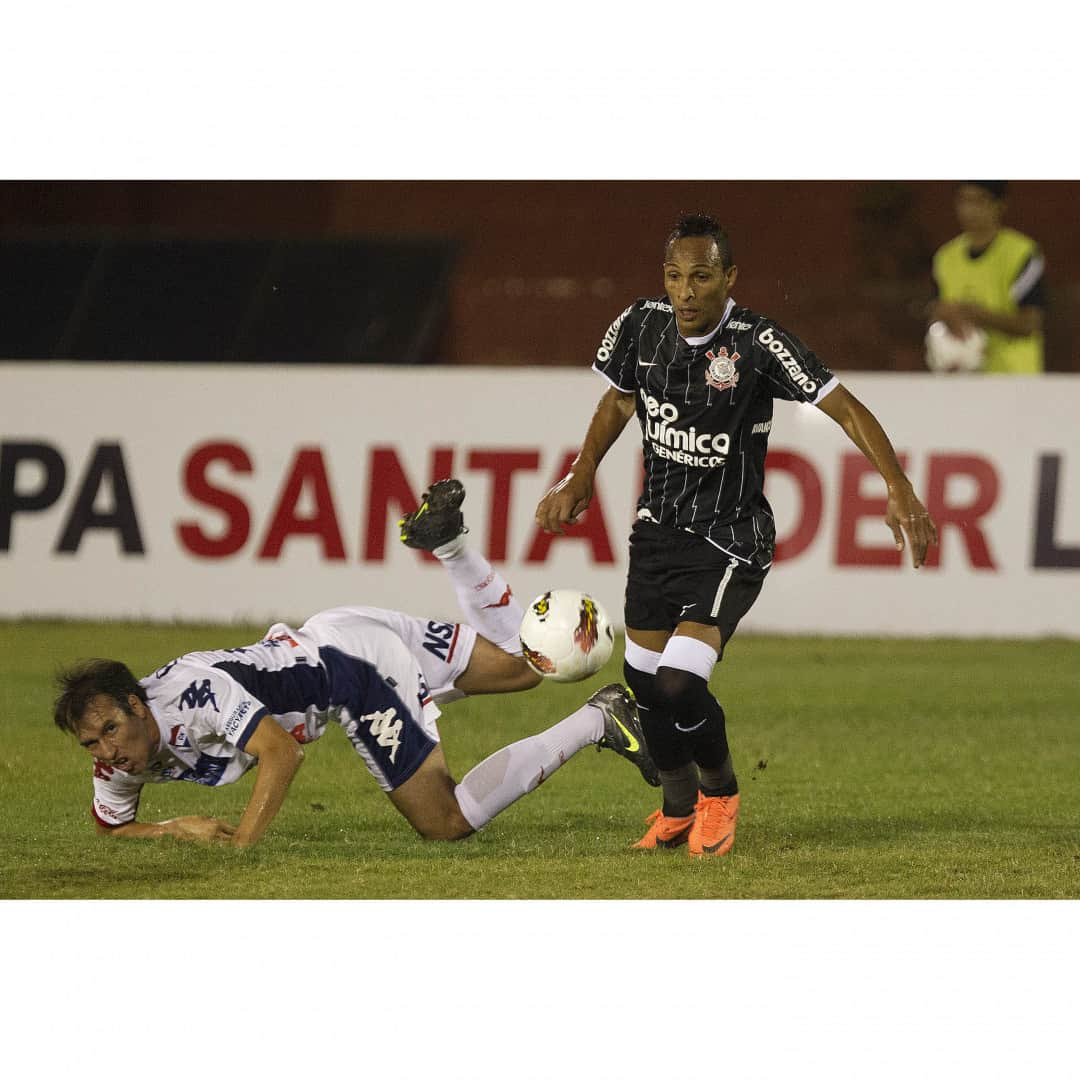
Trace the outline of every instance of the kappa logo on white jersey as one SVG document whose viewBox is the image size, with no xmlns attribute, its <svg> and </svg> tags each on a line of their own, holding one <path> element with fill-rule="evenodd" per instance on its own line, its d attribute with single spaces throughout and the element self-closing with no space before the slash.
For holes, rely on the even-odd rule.
<svg viewBox="0 0 1080 1080">
<path fill-rule="evenodd" d="M 776 356 L 777 360 L 787 373 L 792 382 L 807 394 L 816 393 L 818 386 L 817 381 L 808 375 L 803 369 L 787 347 L 775 335 L 771 327 L 767 327 L 757 336 L 757 341 Z"/>
<path fill-rule="evenodd" d="M 200 684 L 195 680 L 184 690 L 179 699 L 179 711 L 183 711 L 185 707 L 189 709 L 203 708 L 211 704 L 216 712 L 221 712 L 209 679 L 204 679 Z"/>
<path fill-rule="evenodd" d="M 360 718 L 360 723 L 369 722 L 369 731 L 376 739 L 377 745 L 390 750 L 389 759 L 391 763 L 395 763 L 396 754 L 400 744 L 400 736 L 404 725 L 402 720 L 397 717 L 396 709 L 392 707 L 383 711 L 365 715 Z"/>
</svg>

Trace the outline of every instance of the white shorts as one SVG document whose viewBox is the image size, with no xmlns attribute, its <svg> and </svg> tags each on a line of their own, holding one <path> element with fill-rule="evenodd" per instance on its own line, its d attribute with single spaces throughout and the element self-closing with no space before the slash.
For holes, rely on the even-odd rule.
<svg viewBox="0 0 1080 1080">
<path fill-rule="evenodd" d="M 467 624 L 423 619 L 392 610 L 366 606 L 344 606 L 320 612 L 308 619 L 302 629 L 310 627 L 345 626 L 357 619 L 378 623 L 390 629 L 401 639 L 420 667 L 436 704 L 443 705 L 465 696 L 453 685 L 468 667 L 478 632 Z"/>
<path fill-rule="evenodd" d="M 425 650 L 432 656 L 422 663 L 423 643 L 418 656 L 398 631 L 403 630 L 415 639 L 417 628 L 408 622 L 436 628 L 430 632 L 436 642 L 439 625 L 406 618 L 386 619 L 397 614 L 366 608 L 339 608 L 317 613 L 295 631 L 283 623 L 270 628 L 267 637 L 287 636 L 322 672 L 320 708 L 310 709 L 303 743 L 319 738 L 329 719 L 337 721 L 383 791 L 392 791 L 410 779 L 440 741 L 437 725 L 440 710 L 430 689 L 433 678 L 457 677 L 456 667 L 463 670 L 468 658 L 458 656 L 457 644 L 451 631 L 446 649 Z"/>
</svg>

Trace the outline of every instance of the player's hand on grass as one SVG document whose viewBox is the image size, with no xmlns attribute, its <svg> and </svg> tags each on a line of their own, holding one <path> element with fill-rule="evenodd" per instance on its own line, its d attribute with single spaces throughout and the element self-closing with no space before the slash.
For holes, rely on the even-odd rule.
<svg viewBox="0 0 1080 1080">
<path fill-rule="evenodd" d="M 886 522 L 892 531 L 898 552 L 904 549 L 906 536 L 914 568 L 921 566 L 925 561 L 928 545 L 938 543 L 936 526 L 926 509 L 911 488 L 907 487 L 900 489 L 890 489 L 887 506 Z"/>
<path fill-rule="evenodd" d="M 193 815 L 173 819 L 165 823 L 170 834 L 180 839 L 205 843 L 218 843 L 229 842 L 236 831 L 236 827 L 222 820 L 207 816 Z"/>
<path fill-rule="evenodd" d="M 563 534 L 564 530 L 563 526 L 576 524 L 579 517 L 586 509 L 591 501 L 593 493 L 593 481 L 591 473 L 583 469 L 570 472 L 549 490 L 538 505 L 535 517 L 538 524 L 546 531 Z"/>
</svg>

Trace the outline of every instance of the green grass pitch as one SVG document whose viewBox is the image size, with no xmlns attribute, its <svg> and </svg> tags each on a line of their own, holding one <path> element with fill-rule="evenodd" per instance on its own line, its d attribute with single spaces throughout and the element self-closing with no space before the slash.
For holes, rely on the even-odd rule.
<svg viewBox="0 0 1080 1080">
<path fill-rule="evenodd" d="M 390 806 L 336 727 L 313 746 L 268 837 L 247 853 L 166 841 L 117 841 L 97 837 L 89 816 L 90 758 L 51 724 L 52 677 L 56 667 L 82 656 L 116 656 L 140 674 L 189 649 L 246 644 L 261 635 L 263 627 L 1 622 L 0 898 L 1071 898 L 1080 896 L 1080 645 L 1066 641 L 976 642 L 737 637 L 711 683 L 728 714 L 729 734 L 743 795 L 738 840 L 731 857 L 698 862 L 681 852 L 638 853 L 627 851 L 659 797 L 622 758 L 587 749 L 473 838 L 456 844 L 424 843 Z M 546 685 L 524 695 L 470 699 L 444 708 L 440 729 L 451 769 L 456 777 L 498 747 L 545 727 L 573 710 L 594 688 L 620 676 L 620 649 L 606 671 L 583 685 Z M 237 820 L 251 787 L 251 776 L 219 791 L 182 783 L 146 787 L 140 814 L 147 820 L 200 812 Z"/>
</svg>

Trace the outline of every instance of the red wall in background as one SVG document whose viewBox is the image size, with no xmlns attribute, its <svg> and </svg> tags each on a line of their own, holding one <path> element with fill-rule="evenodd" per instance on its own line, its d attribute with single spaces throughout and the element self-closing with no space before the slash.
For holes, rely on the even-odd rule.
<svg viewBox="0 0 1080 1080">
<path fill-rule="evenodd" d="M 120 182 L 0 183 L 0 226 L 110 227 L 127 230 L 160 229 L 193 235 L 266 234 L 310 236 L 358 233 L 452 235 L 461 245 L 443 351 L 447 362 L 498 364 L 588 364 L 608 324 L 635 296 L 659 294 L 663 239 L 680 211 L 703 209 L 716 214 L 729 230 L 740 271 L 736 299 L 780 319 L 839 370 L 856 368 L 921 369 L 922 307 L 929 292 L 928 258 L 935 247 L 955 233 L 951 182 L 782 181 L 290 182 Z M 1023 181 L 1012 184 L 1008 222 L 1038 239 L 1045 249 L 1052 297 L 1047 353 L 1050 370 L 1080 370 L 1080 217 L 1075 212 L 1080 183 Z"/>
<path fill-rule="evenodd" d="M 838 280 L 845 275 L 851 228 L 844 201 L 833 197 L 826 186 L 812 184 L 616 183 L 560 182 L 475 183 L 428 183 L 401 188 L 388 184 L 385 201 L 367 185 L 343 185 L 336 206 L 336 226 L 344 231 L 375 229 L 388 207 L 392 219 L 414 221 L 420 231 L 448 231 L 462 239 L 462 254 L 454 285 L 451 359 L 457 362 L 574 364 L 589 362 L 607 326 L 634 297 L 660 294 L 663 241 L 679 211 L 712 208 L 728 227 L 743 275 L 736 296 L 782 316 L 787 298 L 804 290 L 806 270 Z"/>
</svg>

